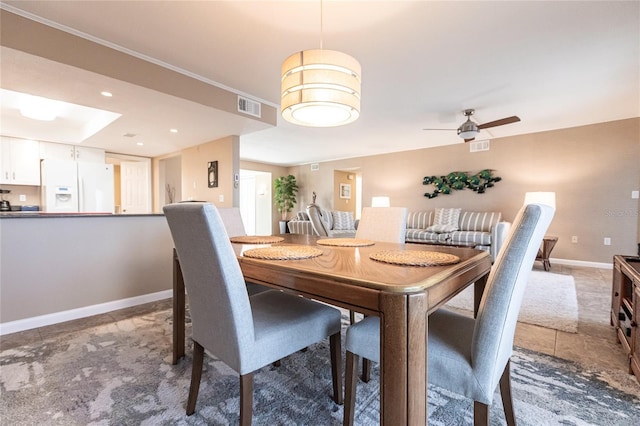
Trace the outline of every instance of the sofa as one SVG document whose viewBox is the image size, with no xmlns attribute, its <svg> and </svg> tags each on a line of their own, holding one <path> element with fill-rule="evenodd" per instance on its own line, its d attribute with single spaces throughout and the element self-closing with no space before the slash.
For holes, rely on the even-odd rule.
<svg viewBox="0 0 640 426">
<path fill-rule="evenodd" d="M 308 206 L 306 211 L 312 226 L 315 235 L 336 238 L 354 238 L 356 233 L 358 221 L 354 219 L 352 212 L 325 210 L 318 205 L 313 203 Z"/>
<path fill-rule="evenodd" d="M 411 243 L 439 244 L 450 245 L 464 245 L 475 244 L 475 248 L 485 250 L 490 253 L 492 261 L 494 261 L 510 228 L 510 223 L 502 221 L 501 212 L 481 212 L 465 211 L 459 208 L 440 208 L 434 210 L 409 212 L 407 219 L 406 242 Z"/>
</svg>

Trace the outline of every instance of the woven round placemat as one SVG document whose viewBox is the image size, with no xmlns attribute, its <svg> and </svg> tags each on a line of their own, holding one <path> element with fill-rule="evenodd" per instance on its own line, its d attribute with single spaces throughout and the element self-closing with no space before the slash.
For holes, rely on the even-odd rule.
<svg viewBox="0 0 640 426">
<path fill-rule="evenodd" d="M 291 260 L 313 258 L 322 255 L 322 250 L 314 247 L 298 245 L 287 245 L 283 246 L 277 246 L 258 248 L 247 250 L 243 252 L 243 256 L 252 258 L 274 260 Z"/>
<path fill-rule="evenodd" d="M 284 237 L 274 236 L 235 236 L 230 238 L 231 243 L 254 244 L 265 244 L 276 243 L 284 241 Z"/>
<path fill-rule="evenodd" d="M 412 266 L 438 266 L 458 263 L 460 260 L 458 256 L 440 252 L 422 251 L 410 251 L 395 250 L 391 251 L 383 251 L 370 254 L 371 259 L 378 261 L 392 264 Z"/>
<path fill-rule="evenodd" d="M 348 238 L 328 238 L 324 239 L 317 240 L 317 244 L 322 245 L 328 246 L 349 247 L 373 246 L 375 242 L 371 240 L 366 239 Z"/>
</svg>

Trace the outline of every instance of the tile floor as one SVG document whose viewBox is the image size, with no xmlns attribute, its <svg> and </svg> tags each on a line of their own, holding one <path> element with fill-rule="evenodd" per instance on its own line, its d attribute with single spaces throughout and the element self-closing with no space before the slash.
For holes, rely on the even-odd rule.
<svg viewBox="0 0 640 426">
<path fill-rule="evenodd" d="M 597 369 L 627 371 L 628 367 L 628 359 L 616 341 L 614 329 L 610 326 L 609 317 L 611 294 L 612 270 L 560 265 L 552 265 L 551 272 L 573 275 L 575 280 L 579 307 L 579 318 L 578 333 L 568 333 L 519 322 L 514 342 L 518 346 L 577 362 Z M 50 326 L 30 330 L 0 337 L 0 349 L 4 350 L 55 337 L 61 334 L 81 330 L 85 328 L 107 323 L 161 309 L 171 308 L 171 299 L 165 300 Z M 533 269 L 543 270 L 537 262 Z"/>
</svg>

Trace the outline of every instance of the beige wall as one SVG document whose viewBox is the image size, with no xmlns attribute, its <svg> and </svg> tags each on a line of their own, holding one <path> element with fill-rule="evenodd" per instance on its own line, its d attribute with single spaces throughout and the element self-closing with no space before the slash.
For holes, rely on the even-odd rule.
<svg viewBox="0 0 640 426">
<path fill-rule="evenodd" d="M 183 150 L 181 155 L 182 181 L 181 191 L 183 200 L 192 200 L 212 202 L 219 207 L 231 207 L 238 206 L 239 198 L 239 189 L 234 183 L 234 174 L 239 173 L 239 136 L 230 136 Z M 208 163 L 212 161 L 218 161 L 218 187 L 208 188 Z M 222 195 L 224 201 L 219 201 Z"/>
<path fill-rule="evenodd" d="M 362 188 L 363 206 L 368 206 L 372 196 L 388 195 L 392 206 L 405 206 L 412 210 L 428 210 L 438 207 L 460 207 L 471 210 L 496 210 L 502 212 L 504 219 L 511 221 L 522 204 L 526 191 L 556 191 L 557 211 L 548 233 L 560 237 L 552 256 L 556 258 L 595 262 L 611 263 L 613 254 L 635 254 L 640 236 L 638 213 L 640 201 L 631 198 L 631 190 L 640 190 L 640 118 L 492 140 L 490 152 L 470 153 L 468 144 L 461 143 L 449 146 L 320 163 L 319 170 L 312 172 L 308 164 L 289 169 L 297 177 L 301 188 L 297 204 L 304 206 L 311 202 L 312 191 L 316 191 L 319 204 L 333 209 L 334 183 L 334 170 L 359 170 L 363 181 Z M 424 176 L 447 174 L 452 171 L 476 172 L 486 168 L 496 169 L 495 174 L 503 179 L 483 195 L 467 190 L 459 191 L 428 200 L 423 194 L 433 189 L 421 184 Z M 612 246 L 603 246 L 603 237 L 611 237 Z M 578 244 L 571 243 L 571 236 L 578 236 Z"/>
</svg>

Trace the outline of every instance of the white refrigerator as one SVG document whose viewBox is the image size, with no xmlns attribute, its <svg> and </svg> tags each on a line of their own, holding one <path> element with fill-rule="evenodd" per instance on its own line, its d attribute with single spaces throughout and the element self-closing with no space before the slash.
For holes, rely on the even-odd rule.
<svg viewBox="0 0 640 426">
<path fill-rule="evenodd" d="M 55 160 L 42 160 L 41 167 L 42 188 L 41 193 L 41 206 L 43 212 L 58 213 L 114 213 L 114 190 L 113 165 L 108 164 Z"/>
</svg>

